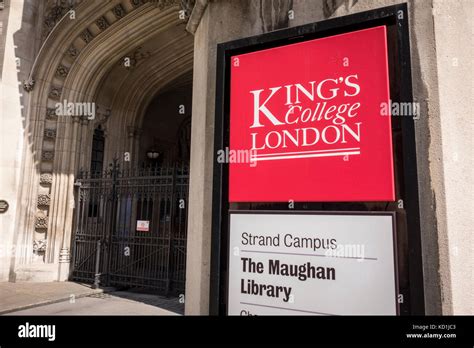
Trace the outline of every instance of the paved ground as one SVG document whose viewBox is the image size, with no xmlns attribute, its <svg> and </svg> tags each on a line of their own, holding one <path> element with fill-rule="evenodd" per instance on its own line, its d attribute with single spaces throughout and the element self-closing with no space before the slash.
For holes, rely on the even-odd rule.
<svg viewBox="0 0 474 348">
<path fill-rule="evenodd" d="M 121 292 L 115 292 L 113 293 L 106 293 L 94 295 L 77 299 L 74 302 L 66 301 L 9 313 L 8 315 L 179 315 L 180 309 L 177 299 L 169 299 L 151 295 L 137 294 Z"/>
<path fill-rule="evenodd" d="M 176 298 L 168 298 L 145 293 L 135 293 L 123 291 L 112 291 L 112 289 L 92 289 L 87 285 L 69 282 L 35 283 L 14 283 L 0 282 L 0 314 L 15 315 L 178 315 L 184 313 L 184 305 Z"/>
<path fill-rule="evenodd" d="M 4 314 L 16 310 L 28 308 L 42 304 L 73 299 L 77 299 L 84 296 L 101 293 L 105 290 L 102 289 L 93 289 L 88 285 L 71 282 L 41 282 L 37 283 L 29 282 L 19 282 L 15 283 L 7 282 L 0 282 L 0 314 Z"/>
</svg>

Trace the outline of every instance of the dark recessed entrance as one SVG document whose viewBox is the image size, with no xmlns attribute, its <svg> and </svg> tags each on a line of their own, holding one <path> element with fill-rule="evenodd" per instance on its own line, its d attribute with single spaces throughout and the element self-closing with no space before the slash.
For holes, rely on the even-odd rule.
<svg viewBox="0 0 474 348">
<path fill-rule="evenodd" d="M 137 158 L 129 162 L 115 159 L 104 169 L 100 162 L 104 147 L 102 129 L 98 128 L 94 137 L 91 158 L 91 170 L 78 173 L 76 183 L 76 198 L 73 242 L 73 254 L 71 280 L 93 283 L 97 285 L 136 289 L 148 289 L 158 294 L 176 296 L 184 293 L 185 285 L 189 168 L 191 116 L 187 113 L 191 110 L 191 87 L 187 86 L 158 96 L 151 103 L 139 128 L 141 135 L 137 153 L 131 155 Z"/>
</svg>

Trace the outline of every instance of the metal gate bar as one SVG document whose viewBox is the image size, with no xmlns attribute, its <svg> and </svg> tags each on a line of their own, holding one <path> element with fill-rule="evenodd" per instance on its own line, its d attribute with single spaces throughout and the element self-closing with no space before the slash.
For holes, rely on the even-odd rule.
<svg viewBox="0 0 474 348">
<path fill-rule="evenodd" d="M 73 270 L 70 279 L 93 283 L 98 265 L 101 285 L 153 289 L 161 294 L 170 295 L 184 294 L 185 276 L 188 189 L 189 181 L 189 168 L 183 164 L 170 167 L 152 167 L 121 170 L 115 160 L 111 169 L 102 173 L 81 172 L 75 184 L 77 188 L 76 196 L 75 227 L 73 242 Z M 137 220 L 149 221 L 149 231 L 137 231 Z M 99 239 L 101 248 L 97 253 Z"/>
</svg>

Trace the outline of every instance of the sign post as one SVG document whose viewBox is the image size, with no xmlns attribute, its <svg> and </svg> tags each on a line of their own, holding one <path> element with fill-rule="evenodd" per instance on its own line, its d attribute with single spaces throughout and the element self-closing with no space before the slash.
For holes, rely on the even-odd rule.
<svg viewBox="0 0 474 348">
<path fill-rule="evenodd" d="M 219 44 L 217 50 L 216 108 L 214 145 L 215 157 L 213 181 L 210 314 L 229 315 L 276 314 L 351 314 L 424 315 L 424 301 L 414 117 L 391 117 L 392 104 L 413 103 L 411 79 L 407 4 L 392 6 Z M 365 255 L 354 259 L 345 254 L 352 247 Z M 298 275 L 288 277 L 287 270 Z"/>
</svg>

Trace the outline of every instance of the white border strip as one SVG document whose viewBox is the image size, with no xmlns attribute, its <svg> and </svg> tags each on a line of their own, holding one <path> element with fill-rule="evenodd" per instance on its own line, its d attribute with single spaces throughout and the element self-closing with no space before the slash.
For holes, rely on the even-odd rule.
<svg viewBox="0 0 474 348">
<path fill-rule="evenodd" d="M 360 146 L 355 148 L 346 148 L 336 149 L 316 150 L 307 151 L 291 152 L 276 153 L 266 154 L 258 154 L 252 156 L 254 157 L 265 157 L 283 155 L 303 154 L 316 153 L 344 151 L 360 150 Z"/>
<path fill-rule="evenodd" d="M 359 155 L 361 151 L 346 151 L 344 152 L 322 153 L 305 154 L 295 155 L 284 155 L 280 156 L 262 157 L 252 157 L 251 160 L 252 161 L 277 160 L 288 159 L 302 158 L 319 157 L 341 156 L 350 155 Z"/>
</svg>

